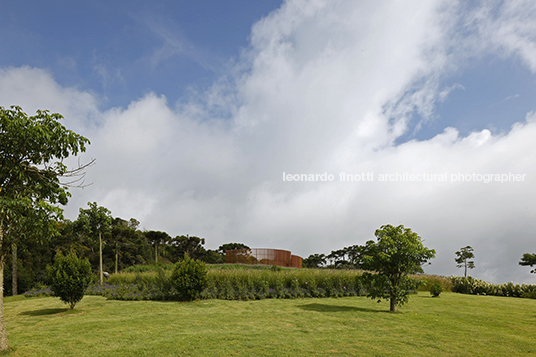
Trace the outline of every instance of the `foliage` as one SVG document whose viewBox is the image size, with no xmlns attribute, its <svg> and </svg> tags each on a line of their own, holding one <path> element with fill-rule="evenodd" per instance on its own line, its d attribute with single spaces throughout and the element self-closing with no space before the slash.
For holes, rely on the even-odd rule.
<svg viewBox="0 0 536 357">
<path fill-rule="evenodd" d="M 85 209 L 80 208 L 78 217 L 76 223 L 77 228 L 86 234 L 96 243 L 98 242 L 99 254 L 99 271 L 100 283 L 103 284 L 103 235 L 110 234 L 112 221 L 111 213 L 106 207 L 98 206 L 96 202 L 92 203 L 88 202 L 89 208 Z"/>
<path fill-rule="evenodd" d="M 500 284 L 493 284 L 480 280 L 474 278 L 470 276 L 468 277 L 456 277 L 452 276 L 451 278 L 453 285 L 453 292 L 465 294 L 502 296 L 511 297 L 522 297 L 526 294 L 530 294 L 536 291 L 536 284 L 515 284 L 512 282 Z"/>
<path fill-rule="evenodd" d="M 443 287 L 438 283 L 434 283 L 430 288 L 430 293 L 432 296 L 433 297 L 439 297 L 439 296 L 443 290 Z"/>
<path fill-rule="evenodd" d="M 91 281 L 91 267 L 88 260 L 79 258 L 73 250 L 67 255 L 65 256 L 60 252 L 56 255 L 54 265 L 52 266 L 47 266 L 47 271 L 50 281 L 50 287 L 54 294 L 60 298 L 60 300 L 69 305 L 71 310 L 83 297 L 85 291 Z"/>
<path fill-rule="evenodd" d="M 250 247 L 242 243 L 227 243 L 222 245 L 218 248 L 218 252 L 222 254 L 223 255 L 225 255 L 227 250 L 246 249 L 250 249 Z"/>
<path fill-rule="evenodd" d="M 256 266 L 247 269 L 238 265 L 230 265 L 229 267 L 219 266 L 209 267 L 207 275 L 208 280 L 206 288 L 201 292 L 200 297 L 204 299 L 257 300 L 268 298 L 342 297 L 347 296 L 359 296 L 363 294 L 363 287 L 360 271 L 347 271 L 316 269 L 283 269 L 273 272 L 270 266 L 260 269 Z M 146 271 L 114 274 L 108 279 L 109 285 L 105 284 L 105 288 L 95 287 L 91 293 L 105 296 L 111 299 L 132 300 L 164 300 L 176 298 L 176 291 L 173 287 L 167 292 L 162 288 L 163 284 L 158 282 L 158 271 Z M 171 278 L 170 270 L 162 270 L 163 275 L 160 279 L 164 282 Z"/>
<path fill-rule="evenodd" d="M 424 247 L 421 239 L 418 235 L 402 225 L 395 227 L 391 225 L 384 225 L 375 232 L 378 242 L 368 241 L 362 250 L 363 256 L 362 268 L 376 273 L 363 273 L 368 296 L 374 299 L 391 299 L 390 311 L 396 312 L 398 305 L 402 305 L 408 301 L 408 291 L 418 288 L 418 281 L 409 277 L 408 275 L 419 271 L 422 265 L 435 256 L 435 250 Z"/>
<path fill-rule="evenodd" d="M 200 260 L 206 254 L 206 250 L 203 246 L 205 243 L 205 239 L 194 236 L 184 235 L 174 237 L 176 238 L 172 238 L 170 250 L 171 248 L 175 257 L 182 259 L 187 255 L 191 258 Z"/>
<path fill-rule="evenodd" d="M 443 291 L 452 291 L 453 286 L 452 281 L 449 277 L 433 275 L 421 274 L 415 275 L 409 277 L 419 280 L 420 282 L 419 286 L 417 290 L 420 291 L 430 291 L 432 285 L 438 284 L 442 287 Z"/>
<path fill-rule="evenodd" d="M 467 246 L 465 247 L 460 249 L 460 251 L 455 252 L 456 256 L 455 260 L 457 264 L 457 268 L 462 268 L 462 266 L 465 270 L 464 276 L 467 277 L 467 269 L 471 269 L 475 268 L 475 266 L 474 261 L 470 261 L 467 259 L 471 259 L 474 258 L 473 248 L 471 246 Z"/>
<path fill-rule="evenodd" d="M 536 253 L 531 254 L 529 253 L 524 253 L 519 264 L 520 265 L 524 266 L 528 266 L 532 267 L 536 265 Z M 530 271 L 536 274 L 536 269 L 534 269 Z"/>
<path fill-rule="evenodd" d="M 275 264 L 273 264 L 270 269 L 271 269 L 271 271 L 275 272 L 280 271 L 283 269 Z"/>
<path fill-rule="evenodd" d="M 54 294 L 51 289 L 50 287 L 44 287 L 46 288 L 35 289 L 27 291 L 22 295 L 25 297 L 29 297 L 27 298 L 36 297 L 43 297 L 54 296 Z"/>
<path fill-rule="evenodd" d="M 323 254 L 312 254 L 308 257 L 302 260 L 302 266 L 305 268 L 319 268 L 325 265 L 326 261 L 326 256 Z"/>
<path fill-rule="evenodd" d="M 179 300 L 186 301 L 191 301 L 198 298 L 199 294 L 204 290 L 207 284 L 207 269 L 205 263 L 197 260 L 192 259 L 186 254 L 183 260 L 176 263 L 171 276 L 171 285 L 175 288 Z"/>
</svg>

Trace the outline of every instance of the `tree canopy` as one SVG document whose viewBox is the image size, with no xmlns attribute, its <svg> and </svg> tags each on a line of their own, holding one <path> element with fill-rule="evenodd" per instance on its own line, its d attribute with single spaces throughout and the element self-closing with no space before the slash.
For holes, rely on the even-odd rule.
<svg viewBox="0 0 536 357">
<path fill-rule="evenodd" d="M 407 276 L 422 270 L 421 265 L 435 257 L 435 250 L 424 247 L 421 237 L 402 225 L 395 227 L 391 225 L 385 225 L 375 231 L 376 242 L 371 240 L 367 242 L 362 251 L 363 257 L 362 268 L 376 273 L 365 272 L 364 276 L 367 286 L 368 296 L 374 299 L 390 299 L 390 311 L 397 312 L 397 306 L 408 301 L 408 290 L 416 288 L 416 281 Z"/>
<path fill-rule="evenodd" d="M 524 253 L 519 264 L 520 265 L 524 266 L 528 266 L 532 267 L 536 265 L 536 253 L 531 254 L 529 253 Z M 532 269 L 534 270 L 531 270 L 531 273 L 536 273 L 536 269 Z"/>
</svg>

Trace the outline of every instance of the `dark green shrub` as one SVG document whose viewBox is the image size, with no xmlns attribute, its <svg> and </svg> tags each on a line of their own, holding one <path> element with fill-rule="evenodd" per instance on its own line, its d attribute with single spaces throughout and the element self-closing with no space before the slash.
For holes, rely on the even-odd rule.
<svg viewBox="0 0 536 357">
<path fill-rule="evenodd" d="M 281 271 L 283 269 L 275 264 L 274 263 L 271 267 L 271 270 L 275 272 Z"/>
<path fill-rule="evenodd" d="M 533 292 L 528 292 L 524 293 L 521 297 L 523 298 L 527 298 L 536 299 L 536 291 L 531 291 Z"/>
<path fill-rule="evenodd" d="M 430 289 L 430 293 L 432 296 L 433 297 L 439 297 L 439 296 L 443 290 L 443 288 L 440 283 L 436 283 L 432 285 L 431 285 Z"/>
<path fill-rule="evenodd" d="M 193 260 L 187 255 L 185 255 L 184 259 L 176 263 L 171 278 L 171 284 L 176 290 L 178 299 L 182 301 L 191 301 L 197 298 L 207 285 L 208 284 L 207 271 L 205 263 L 198 260 Z"/>
<path fill-rule="evenodd" d="M 80 259 L 73 250 L 68 255 L 64 256 L 58 251 L 53 266 L 48 265 L 46 270 L 50 281 L 50 287 L 55 296 L 59 297 L 61 301 L 69 305 L 72 310 L 76 304 L 83 298 L 85 290 L 89 285 L 91 281 L 91 267 L 88 259 Z"/>
</svg>

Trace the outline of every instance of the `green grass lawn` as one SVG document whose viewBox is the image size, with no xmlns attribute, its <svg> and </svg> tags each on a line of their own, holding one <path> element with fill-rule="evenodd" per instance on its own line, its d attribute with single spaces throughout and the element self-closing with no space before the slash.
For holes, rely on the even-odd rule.
<svg viewBox="0 0 536 357">
<path fill-rule="evenodd" d="M 438 298 L 431 298 L 427 292 L 411 296 L 408 304 L 395 314 L 387 312 L 389 308 L 388 302 L 377 303 L 364 297 L 243 301 L 203 300 L 190 303 L 143 301 L 111 301 L 98 296 L 86 296 L 72 312 L 56 298 L 5 298 L 5 315 L 10 344 L 14 350 L 8 356 L 287 356 L 495 356 L 536 355 L 536 300 L 444 293 Z"/>
</svg>

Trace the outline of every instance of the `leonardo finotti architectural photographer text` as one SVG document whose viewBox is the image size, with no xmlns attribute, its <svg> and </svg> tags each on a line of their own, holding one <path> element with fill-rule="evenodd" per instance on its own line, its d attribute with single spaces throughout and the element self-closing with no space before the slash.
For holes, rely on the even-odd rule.
<svg viewBox="0 0 536 357">
<path fill-rule="evenodd" d="M 341 172 L 336 175 L 327 172 L 314 174 L 295 174 L 283 172 L 282 179 L 285 182 L 448 182 L 452 183 L 467 182 L 471 182 L 490 183 L 495 182 L 499 183 L 514 182 L 524 182 L 528 174 L 508 173 L 464 173 L 460 172 L 454 173 L 407 173 L 409 172 L 382 173 L 376 174 L 372 172 L 351 173 Z"/>
</svg>

